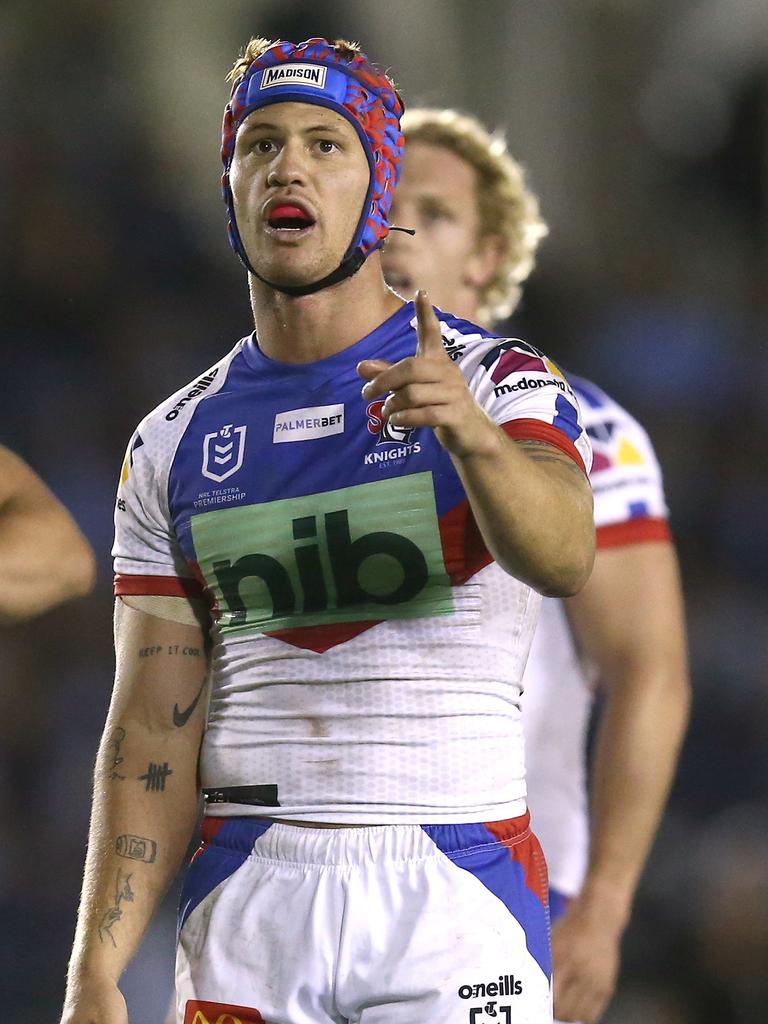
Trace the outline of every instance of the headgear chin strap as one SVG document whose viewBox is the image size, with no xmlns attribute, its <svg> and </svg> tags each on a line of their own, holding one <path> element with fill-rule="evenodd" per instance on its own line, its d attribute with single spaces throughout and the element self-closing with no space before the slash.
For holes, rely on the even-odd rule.
<svg viewBox="0 0 768 1024">
<path fill-rule="evenodd" d="M 401 100 L 387 78 L 372 66 L 364 53 L 356 53 L 349 59 L 340 57 L 326 39 L 314 38 L 297 45 L 287 42 L 276 43 L 255 60 L 235 84 L 224 115 L 221 154 L 224 167 L 222 190 L 229 217 L 228 234 L 231 246 L 250 273 L 274 289 L 292 296 L 307 295 L 342 281 L 359 270 L 366 258 L 382 244 L 390 229 L 387 218 L 398 179 L 404 144 L 399 122 L 404 109 Z M 370 181 L 362 212 L 350 245 L 337 269 L 320 280 L 306 285 L 288 286 L 268 281 L 255 271 L 249 260 L 237 227 L 230 181 L 230 172 L 238 128 L 253 111 L 271 104 L 283 102 L 305 102 L 330 108 L 345 117 L 357 131 L 369 165 Z"/>
</svg>

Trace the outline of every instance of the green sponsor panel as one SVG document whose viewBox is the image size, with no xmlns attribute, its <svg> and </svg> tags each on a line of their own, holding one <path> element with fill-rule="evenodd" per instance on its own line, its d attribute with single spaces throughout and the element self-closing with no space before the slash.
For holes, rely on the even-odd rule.
<svg viewBox="0 0 768 1024">
<path fill-rule="evenodd" d="M 199 566 L 222 612 L 218 625 L 223 633 L 265 631 L 362 620 L 424 617 L 451 613 L 453 606 L 450 582 L 444 565 L 431 472 L 373 482 L 328 492 L 249 506 L 211 511 L 191 517 L 192 535 Z"/>
</svg>

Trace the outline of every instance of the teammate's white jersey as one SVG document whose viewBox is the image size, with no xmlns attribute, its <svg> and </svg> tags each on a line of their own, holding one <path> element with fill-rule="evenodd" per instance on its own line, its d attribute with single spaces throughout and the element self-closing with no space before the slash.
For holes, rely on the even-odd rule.
<svg viewBox="0 0 768 1024">
<path fill-rule="evenodd" d="M 544 599 L 524 678 L 523 715 L 529 800 L 533 827 L 539 837 L 548 863 L 551 887 L 570 897 L 581 889 L 588 858 L 588 808 L 586 766 L 586 738 L 592 704 L 593 684 L 591 669 L 580 660 L 562 600 Z M 570 377 L 593 449 L 592 482 L 598 548 L 670 539 L 660 467 L 647 433 L 633 417 L 595 385 L 578 377 Z"/>
<path fill-rule="evenodd" d="M 400 359 L 416 351 L 415 314 L 410 302 L 354 346 L 314 364 L 281 364 L 265 357 L 253 335 L 188 388 L 168 399 L 143 421 L 130 444 L 119 490 L 114 551 L 117 594 L 207 594 L 214 608 L 211 704 L 201 758 L 202 785 L 211 792 L 209 813 L 225 815 L 249 813 L 315 821 L 399 823 L 496 821 L 523 812 L 525 791 L 519 704 L 521 678 L 538 612 L 539 596 L 493 563 L 477 530 L 459 477 L 432 430 L 396 428 L 382 418 L 382 403 L 363 400 L 356 365 L 363 358 Z M 477 402 L 512 438 L 544 440 L 562 449 L 587 471 L 592 457 L 572 389 L 555 365 L 523 341 L 505 341 L 437 310 L 447 352 L 460 367 Z M 220 791 L 250 786 L 248 808 Z"/>
</svg>

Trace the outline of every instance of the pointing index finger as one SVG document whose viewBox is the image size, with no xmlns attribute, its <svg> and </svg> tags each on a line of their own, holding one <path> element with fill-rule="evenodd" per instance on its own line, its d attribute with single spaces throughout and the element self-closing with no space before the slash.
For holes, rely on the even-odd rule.
<svg viewBox="0 0 768 1024">
<path fill-rule="evenodd" d="M 416 354 L 419 358 L 444 352 L 443 343 L 438 319 L 425 291 L 420 288 L 415 295 L 415 305 L 417 317 L 417 332 L 418 338 Z"/>
</svg>

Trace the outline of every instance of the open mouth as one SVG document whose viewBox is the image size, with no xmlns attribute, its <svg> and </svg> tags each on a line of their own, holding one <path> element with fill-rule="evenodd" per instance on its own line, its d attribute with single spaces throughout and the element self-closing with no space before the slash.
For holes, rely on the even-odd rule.
<svg viewBox="0 0 768 1024">
<path fill-rule="evenodd" d="M 266 222 L 268 228 L 272 233 L 276 233 L 285 237 L 296 237 L 309 231 L 315 224 L 314 218 L 300 206 L 292 203 L 282 203 L 270 209 Z"/>
</svg>

